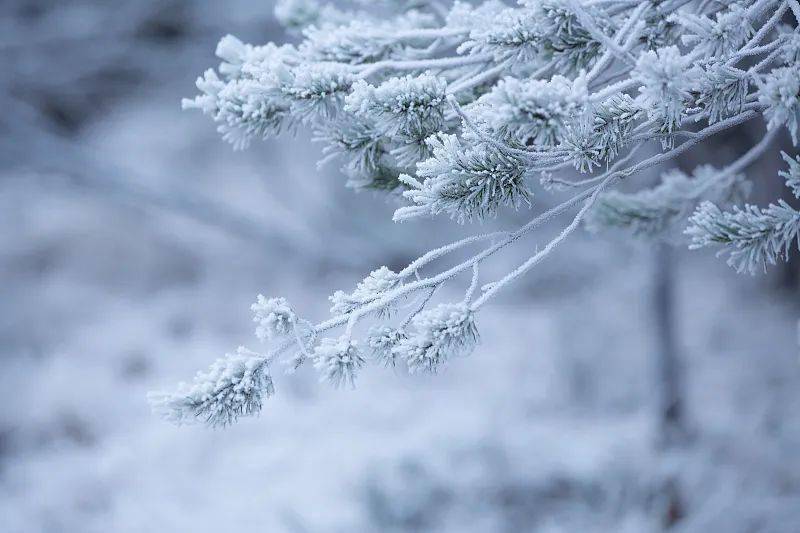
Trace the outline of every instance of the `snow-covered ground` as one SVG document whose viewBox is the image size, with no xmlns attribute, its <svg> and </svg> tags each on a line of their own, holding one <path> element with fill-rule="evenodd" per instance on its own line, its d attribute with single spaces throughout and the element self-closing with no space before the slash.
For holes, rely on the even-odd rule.
<svg viewBox="0 0 800 533">
<path fill-rule="evenodd" d="M 770 290 L 765 279 L 738 276 L 710 255 L 679 253 L 676 311 L 693 437 L 685 445 L 664 450 L 657 444 L 655 345 L 650 307 L 653 254 L 649 247 L 611 236 L 582 234 L 479 316 L 480 349 L 434 376 L 409 376 L 399 369 L 367 368 L 354 391 L 320 385 L 311 369 L 276 378 L 277 392 L 260 415 L 223 430 L 170 426 L 151 415 L 145 397 L 148 390 L 170 388 L 239 344 L 256 346 L 249 308 L 257 293 L 286 296 L 311 319 L 325 317 L 328 293 L 350 287 L 374 266 L 399 264 L 470 229 L 429 223 L 392 224 L 392 201 L 346 190 L 334 168 L 316 171 L 316 149 L 303 137 L 257 145 L 247 152 L 232 152 L 201 116 L 180 112 L 179 98 L 193 93 L 193 77 L 210 63 L 214 40 L 226 30 L 254 39 L 268 30 L 268 5 L 248 17 L 243 6 L 222 10 L 213 3 L 174 3 L 176 11 L 147 11 L 134 1 L 119 9 L 130 21 L 177 17 L 192 30 L 166 43 L 133 37 L 117 52 L 139 72 L 85 122 L 65 134 L 43 118 L 10 127 L 15 139 L 3 145 L 0 173 L 0 400 L 0 530 L 11 532 L 272 531 L 647 532 L 663 530 L 790 533 L 800 531 L 800 349 L 797 345 L 798 301 Z M 14 88 L 24 78 L 48 86 L 41 65 L 53 65 L 54 77 L 85 83 L 82 47 L 64 52 L 74 68 L 41 51 L 15 55 L 15 77 L 4 80 L 5 99 L 21 98 Z M 48 5 L 25 39 L 49 40 L 61 20 L 85 21 L 63 26 L 72 33 L 112 19 L 100 2 L 70 2 L 59 8 Z M 538 241 L 530 240 L 494 265 L 499 270 L 517 263 Z M 2 27 L 9 28 L 23 19 L 9 10 Z M 503 227 L 522 219 L 522 214 L 495 222 Z M 84 61 L 114 61 L 100 54 Z"/>
</svg>

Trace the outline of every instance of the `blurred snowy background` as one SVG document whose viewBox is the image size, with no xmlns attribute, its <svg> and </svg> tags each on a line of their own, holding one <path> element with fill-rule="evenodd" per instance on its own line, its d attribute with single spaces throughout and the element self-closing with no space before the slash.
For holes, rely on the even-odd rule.
<svg viewBox="0 0 800 533">
<path fill-rule="evenodd" d="M 256 43 L 290 39 L 275 25 L 269 1 L 7 0 L 0 5 L 0 417 L 0 531 L 9 532 L 267 531 L 272 532 L 390 531 L 519 532 L 799 532 L 800 526 L 800 372 L 796 322 L 800 312 L 796 263 L 757 278 L 738 276 L 708 253 L 670 252 L 622 236 L 581 234 L 479 316 L 483 343 L 471 358 L 455 362 L 440 376 L 420 377 L 372 367 L 364 372 L 355 392 L 319 386 L 313 372 L 281 377 L 261 416 L 222 430 L 171 427 L 150 414 L 146 391 L 171 387 L 240 344 L 255 345 L 249 308 L 257 293 L 287 296 L 307 317 L 324 317 L 327 293 L 352 286 L 375 266 L 400 266 L 425 250 L 471 231 L 453 224 L 391 223 L 392 199 L 347 190 L 334 167 L 316 171 L 317 149 L 305 133 L 233 153 L 201 114 L 180 112 L 180 97 L 194 95 L 194 77 L 214 63 L 214 45 L 225 32 Z M 710 149 L 722 161 L 742 148 L 742 130 Z M 754 172 L 764 182 L 777 184 L 772 160 Z M 662 414 L 671 383 L 683 408 Z M 524 258 L 524 247 L 498 261 L 497 273 Z M 523 213 L 491 223 L 505 227 L 523 220 Z M 755 195 L 768 199 L 775 191 L 765 185 Z M 678 359 L 677 379 L 664 381 Z M 541 191 L 538 205 L 552 201 Z"/>
</svg>

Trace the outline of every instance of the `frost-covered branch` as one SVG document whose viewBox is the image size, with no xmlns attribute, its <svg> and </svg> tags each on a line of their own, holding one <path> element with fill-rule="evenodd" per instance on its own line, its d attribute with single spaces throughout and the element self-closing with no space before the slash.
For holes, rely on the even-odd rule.
<svg viewBox="0 0 800 533">
<path fill-rule="evenodd" d="M 718 245 L 726 246 L 722 251 L 729 253 L 728 264 L 740 272 L 747 272 L 754 274 L 760 269 L 766 270 L 767 265 L 775 265 L 780 258 L 786 260 L 792 248 L 800 249 L 800 211 L 793 208 L 781 198 L 777 204 L 771 204 L 764 209 L 748 204 L 741 208 L 735 205 L 732 211 L 722 211 L 714 203 L 707 201 L 700 205 L 690 219 L 690 224 L 685 233 L 691 237 L 691 248 L 699 248 Z M 790 157 L 784 153 L 783 158 L 789 166 L 788 170 L 778 173 L 786 179 L 786 184 L 796 198 L 800 198 L 800 160 Z"/>
<path fill-rule="evenodd" d="M 331 385 L 352 385 L 368 361 L 431 373 L 456 356 L 469 354 L 478 341 L 476 314 L 483 305 L 547 257 L 584 222 L 591 228 L 624 227 L 639 235 L 660 236 L 688 221 L 692 247 L 724 245 L 733 266 L 744 271 L 785 258 L 798 238 L 798 213 L 782 199 L 766 208 L 737 207 L 750 189 L 744 171 L 758 158 L 769 153 L 775 136 L 786 128 L 796 145 L 800 136 L 800 6 L 796 0 L 664 1 L 598 0 L 520 0 L 512 7 L 496 0 L 468 3 L 414 2 L 411 9 L 385 1 L 370 15 L 363 2 L 335 7 L 312 0 L 280 0 L 275 15 L 301 39 L 298 45 L 249 45 L 227 35 L 216 49 L 222 63 L 196 81 L 201 94 L 183 104 L 209 115 L 224 138 L 240 149 L 257 140 L 308 127 L 324 145 L 325 161 L 338 160 L 349 187 L 386 191 L 403 202 L 393 219 L 410 223 L 420 216 L 466 224 L 490 218 L 508 209 L 535 211 L 528 223 L 514 230 L 470 236 L 426 253 L 398 272 L 377 267 L 351 290 L 339 290 L 330 297 L 332 317 L 314 324 L 282 299 L 260 298 L 253 308 L 266 355 L 243 351 L 228 363 L 219 363 L 173 394 L 153 397 L 166 418 L 181 422 L 198 415 L 217 425 L 255 411 L 274 386 L 264 370 L 286 352 L 292 371 L 308 361 Z M 768 133 L 749 150 L 722 170 L 703 165 L 689 174 L 670 170 L 656 187 L 624 192 L 614 189 L 623 180 L 635 188 L 642 170 L 666 163 L 716 134 L 761 118 Z M 544 247 L 497 281 L 478 287 L 480 265 L 559 216 L 577 209 L 572 219 Z M 800 196 L 800 158 L 784 154 L 788 169 L 781 174 L 793 195 Z M 462 301 L 435 304 L 433 298 L 447 284 L 465 295 Z M 566 194 L 555 207 L 541 212 L 537 199 L 556 190 Z M 470 250 L 466 258 L 447 268 L 436 267 L 441 258 Z M 791 26 L 780 23 L 790 11 L 796 19 Z M 323 337 L 326 331 L 344 327 L 339 336 Z M 260 397 L 252 392 L 257 385 L 265 387 Z M 372 323 L 360 341 L 364 324 Z"/>
</svg>

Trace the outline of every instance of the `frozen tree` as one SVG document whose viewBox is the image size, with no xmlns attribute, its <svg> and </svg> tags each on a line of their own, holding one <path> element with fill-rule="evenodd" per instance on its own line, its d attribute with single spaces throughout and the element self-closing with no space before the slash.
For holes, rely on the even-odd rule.
<svg viewBox="0 0 800 533">
<path fill-rule="evenodd" d="M 753 273 L 784 259 L 800 244 L 800 213 L 781 199 L 766 207 L 740 205 L 749 190 L 746 169 L 760 157 L 773 151 L 773 140 L 785 129 L 796 146 L 800 137 L 800 4 L 795 0 L 521 0 L 513 6 L 498 0 L 463 2 L 389 0 L 330 5 L 311 0 L 280 0 L 275 15 L 300 40 L 298 45 L 250 45 L 227 35 L 216 48 L 222 64 L 197 79 L 199 95 L 182 103 L 186 109 L 199 109 L 216 123 L 221 136 L 239 150 L 257 140 L 308 127 L 325 146 L 325 161 L 338 160 L 350 188 L 380 190 L 402 202 L 393 219 L 409 223 L 421 217 L 438 217 L 442 224 L 472 224 L 508 209 L 532 211 L 531 220 L 516 229 L 474 235 L 429 251 L 397 272 L 380 266 L 352 290 L 333 293 L 330 318 L 314 324 L 283 298 L 259 298 L 253 309 L 263 353 L 239 350 L 173 393 L 152 395 L 154 405 L 168 420 L 187 422 L 198 418 L 216 426 L 255 412 L 273 391 L 272 363 L 284 359 L 292 372 L 303 365 L 315 367 L 324 382 L 352 385 L 367 362 L 406 366 L 411 372 L 434 372 L 454 357 L 469 355 L 478 340 L 476 315 L 486 303 L 543 260 L 583 224 L 591 229 L 620 228 L 651 239 L 688 240 L 692 248 L 719 247 L 736 270 Z M 635 184 L 642 171 L 667 164 L 710 137 L 748 122 L 765 130 L 760 141 L 722 169 L 704 165 L 689 173 L 667 171 L 658 185 L 631 192 L 614 189 L 620 182 Z M 548 243 L 498 280 L 481 280 L 481 264 L 571 210 L 577 213 Z M 795 196 L 800 195 L 800 158 L 785 153 L 786 169 L 780 177 Z M 438 287 L 463 283 L 463 299 L 435 305 L 430 302 Z M 566 195 L 550 209 L 539 209 L 535 197 L 548 193 Z M 455 252 L 468 255 L 451 267 L 435 266 Z M 373 324 L 359 340 L 365 322 Z"/>
</svg>

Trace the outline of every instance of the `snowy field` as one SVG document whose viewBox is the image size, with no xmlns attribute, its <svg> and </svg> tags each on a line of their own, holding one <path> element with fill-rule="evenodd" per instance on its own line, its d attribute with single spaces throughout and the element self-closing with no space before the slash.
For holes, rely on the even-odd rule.
<svg viewBox="0 0 800 533">
<path fill-rule="evenodd" d="M 334 165 L 317 171 L 318 148 L 304 134 L 234 153 L 199 114 L 180 112 L 179 98 L 194 94 L 193 78 L 211 63 L 215 41 L 227 31 L 255 41 L 284 38 L 271 20 L 271 2 L 125 2 L 111 9 L 102 2 L 12 2 L 0 10 L 3 112 L 0 116 L 0 472 L 0 532 L 266 531 L 270 532 L 407 531 L 497 532 L 658 532 L 792 533 L 800 531 L 800 353 L 797 336 L 800 296 L 775 289 L 776 278 L 738 276 L 709 252 L 676 253 L 676 315 L 690 433 L 680 445 L 664 447 L 658 441 L 654 320 L 651 313 L 655 255 L 651 246 L 617 236 L 582 233 L 479 315 L 480 348 L 435 376 L 409 376 L 401 369 L 367 368 L 355 390 L 332 390 L 308 370 L 276 377 L 277 392 L 259 415 L 228 428 L 172 427 L 151 414 L 145 393 L 172 386 L 240 344 L 257 347 L 249 307 L 258 293 L 287 296 L 307 317 L 324 318 L 332 290 L 351 286 L 377 265 L 401 266 L 431 247 L 467 233 L 468 229 L 424 222 L 392 223 L 393 200 L 345 189 Z M 493 266 L 499 273 L 519 262 L 538 242 L 531 239 Z M 503 228 L 524 219 L 522 214 L 490 223 Z"/>
</svg>

